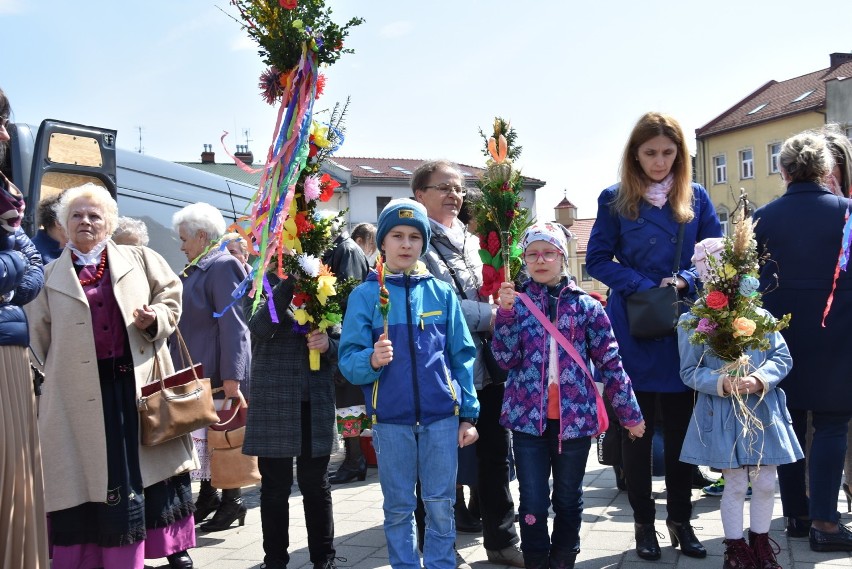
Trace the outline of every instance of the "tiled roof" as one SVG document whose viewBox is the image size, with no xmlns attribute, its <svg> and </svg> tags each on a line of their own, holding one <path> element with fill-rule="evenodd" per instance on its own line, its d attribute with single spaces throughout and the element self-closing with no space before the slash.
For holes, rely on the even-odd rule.
<svg viewBox="0 0 852 569">
<path fill-rule="evenodd" d="M 559 209 L 576 208 L 576 206 L 565 197 L 556 207 L 555 205 L 555 209 Z"/>
<path fill-rule="evenodd" d="M 852 77 L 852 61 L 847 60 L 829 68 L 779 82 L 772 80 L 762 86 L 729 109 L 702 127 L 696 129 L 696 137 L 701 138 L 796 114 L 825 108 L 826 100 L 825 82 L 831 79 Z"/>
<path fill-rule="evenodd" d="M 577 243 L 577 253 L 585 253 L 587 249 L 588 244 L 592 228 L 596 218 L 591 218 L 589 219 L 577 219 L 569 229 L 573 234 Z"/>
<path fill-rule="evenodd" d="M 409 180 L 412 174 L 418 166 L 425 161 L 421 159 L 406 159 L 392 158 L 346 157 L 332 156 L 328 161 L 352 173 L 355 177 L 367 179 L 396 179 Z M 458 163 L 462 173 L 470 174 L 466 178 L 474 179 L 484 172 L 484 168 Z M 541 180 L 527 176 L 523 176 L 525 183 L 542 186 L 546 183 Z"/>
<path fill-rule="evenodd" d="M 417 159 L 398 159 L 343 157 L 334 156 L 327 159 L 329 163 L 351 172 L 354 177 L 377 180 L 382 179 L 404 181 L 406 186 L 414 170 L 425 160 Z M 261 173 L 251 174 L 245 172 L 232 163 L 218 163 L 178 162 L 178 163 L 252 185 L 256 187 L 260 183 Z M 470 174 L 465 177 L 472 180 L 479 177 L 484 170 L 483 168 L 458 163 L 462 173 Z M 523 176 L 524 182 L 536 188 L 545 185 L 544 181 L 527 176 Z M 262 168 L 262 164 L 255 163 L 250 166 L 255 169 Z"/>
</svg>

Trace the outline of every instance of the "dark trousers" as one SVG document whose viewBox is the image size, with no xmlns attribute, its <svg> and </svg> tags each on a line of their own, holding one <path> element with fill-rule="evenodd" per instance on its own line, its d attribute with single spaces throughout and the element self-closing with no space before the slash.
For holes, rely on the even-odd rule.
<svg viewBox="0 0 852 569">
<path fill-rule="evenodd" d="M 813 438 L 807 460 L 803 459 L 793 463 L 778 466 L 778 476 L 783 512 L 786 517 L 808 517 L 814 520 L 838 523 L 840 515 L 837 511 L 837 498 L 842 478 L 847 445 L 848 424 L 852 414 L 844 413 L 824 413 L 812 411 Z M 794 430 L 802 449 L 806 448 L 807 410 L 790 410 Z M 808 469 L 809 497 L 806 491 L 806 468 Z"/>
<path fill-rule="evenodd" d="M 334 531 L 331 491 L 327 470 L 330 456 L 311 457 L 311 420 L 310 405 L 303 401 L 301 412 L 301 426 L 302 436 L 301 455 L 296 458 L 297 480 L 299 489 L 302 495 L 310 559 L 311 563 L 321 563 L 336 556 L 333 545 Z M 289 499 L 293 482 L 293 457 L 276 458 L 258 457 L 258 465 L 261 476 L 260 502 L 264 556 L 265 563 L 282 562 L 286 565 L 290 559 L 287 549 L 289 545 Z"/>
<path fill-rule="evenodd" d="M 681 462 L 679 458 L 694 406 L 694 390 L 675 393 L 635 392 L 646 426 L 646 436 L 632 440 L 627 436 L 622 437 L 622 454 L 623 468 L 628 490 L 628 498 L 634 514 L 634 522 L 644 524 L 655 523 L 655 505 L 652 493 L 652 442 L 657 416 L 657 399 L 663 417 L 665 464 L 665 476 L 667 499 L 667 520 L 680 523 L 690 521 L 692 509 L 691 503 L 692 465 Z"/>
<path fill-rule="evenodd" d="M 489 385 L 476 392 L 481 406 L 477 427 L 479 438 L 476 445 L 478 468 L 479 505 L 483 527 L 483 545 L 486 550 L 500 550 L 518 542 L 519 538 L 514 525 L 515 509 L 509 486 L 509 468 L 510 434 L 499 422 L 505 386 L 501 383 Z"/>
</svg>

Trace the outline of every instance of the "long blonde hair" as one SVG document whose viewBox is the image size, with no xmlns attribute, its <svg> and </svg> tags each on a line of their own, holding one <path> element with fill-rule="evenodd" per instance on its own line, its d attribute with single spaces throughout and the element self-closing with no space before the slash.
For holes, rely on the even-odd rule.
<svg viewBox="0 0 852 569">
<path fill-rule="evenodd" d="M 638 217 L 640 204 L 649 182 L 637 158 L 638 148 L 647 141 L 659 135 L 669 138 L 677 147 L 677 154 L 672 167 L 673 185 L 667 199 L 672 209 L 674 218 L 678 223 L 686 223 L 694 218 L 691 181 L 691 163 L 688 148 L 680 125 L 673 117 L 657 112 L 649 112 L 642 116 L 636 124 L 625 147 L 620 168 L 620 187 L 611 205 L 618 214 L 628 219 L 634 220 Z"/>
</svg>

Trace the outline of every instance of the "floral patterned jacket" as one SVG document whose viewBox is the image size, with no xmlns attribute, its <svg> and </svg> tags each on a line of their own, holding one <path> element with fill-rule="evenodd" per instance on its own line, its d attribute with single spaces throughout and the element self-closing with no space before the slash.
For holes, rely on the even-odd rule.
<svg viewBox="0 0 852 569">
<path fill-rule="evenodd" d="M 509 371 L 500 420 L 502 425 L 512 430 L 540 436 L 546 428 L 548 401 L 549 334 L 532 313 L 518 299 L 512 310 L 498 309 L 492 347 L 497 363 Z M 610 400 L 622 427 L 634 426 L 643 420 L 629 377 L 624 372 L 616 341 L 608 318 L 601 304 L 571 282 L 561 291 L 557 305 L 556 327 L 569 339 L 580 354 L 586 356 L 599 372 L 599 379 L 603 381 L 605 397 Z M 567 352 L 557 344 L 559 369 L 560 401 L 560 440 L 593 436 L 598 430 L 595 387 Z M 542 311 L 547 315 L 548 295 L 546 287 L 529 279 L 521 288 Z"/>
</svg>

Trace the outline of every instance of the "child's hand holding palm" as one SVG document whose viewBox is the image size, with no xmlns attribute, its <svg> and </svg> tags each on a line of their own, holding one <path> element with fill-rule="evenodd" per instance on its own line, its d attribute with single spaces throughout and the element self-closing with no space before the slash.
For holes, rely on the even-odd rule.
<svg viewBox="0 0 852 569">
<path fill-rule="evenodd" d="M 516 295 L 514 283 L 508 282 L 503 282 L 498 291 L 498 302 L 501 308 L 507 310 L 511 310 L 514 306 Z"/>
</svg>

